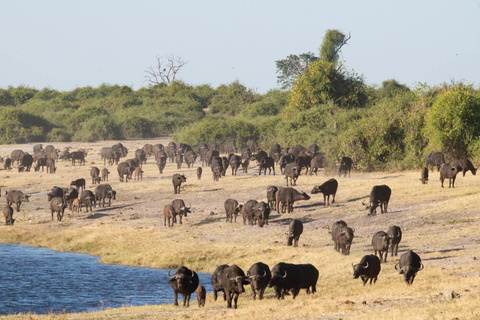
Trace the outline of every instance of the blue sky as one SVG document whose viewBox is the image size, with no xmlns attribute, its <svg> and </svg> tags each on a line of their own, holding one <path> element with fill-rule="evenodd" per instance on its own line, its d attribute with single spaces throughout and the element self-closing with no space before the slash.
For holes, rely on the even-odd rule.
<svg viewBox="0 0 480 320">
<path fill-rule="evenodd" d="M 175 55 L 189 62 L 177 77 L 191 85 L 209 84 L 213 87 L 237 81 L 261 93 L 278 88 L 275 62 L 288 56 L 310 51 L 317 55 L 326 30 L 337 29 L 352 37 L 343 49 L 341 58 L 347 67 L 364 76 L 366 83 L 380 85 L 385 80 L 394 79 L 411 87 L 420 82 L 432 86 L 451 81 L 467 81 L 478 86 L 480 79 L 480 1 L 385 1 L 305 1 L 228 1 L 173 1 L 47 0 L 0 0 L 0 88 L 23 85 L 41 89 L 45 87 L 63 91 L 86 86 L 96 87 L 103 83 L 125 85 L 138 89 L 147 86 L 145 70 L 156 64 L 156 56 Z"/>
</svg>

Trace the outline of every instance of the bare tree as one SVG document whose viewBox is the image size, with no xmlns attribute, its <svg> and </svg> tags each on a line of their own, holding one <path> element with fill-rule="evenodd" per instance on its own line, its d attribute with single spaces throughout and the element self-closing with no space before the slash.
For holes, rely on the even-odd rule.
<svg viewBox="0 0 480 320">
<path fill-rule="evenodd" d="M 156 57 L 157 61 L 156 66 L 150 68 L 145 71 L 147 75 L 145 77 L 146 81 L 154 85 L 164 83 L 168 85 L 175 80 L 177 74 L 188 62 L 177 56 L 172 55 L 168 56 Z"/>
</svg>

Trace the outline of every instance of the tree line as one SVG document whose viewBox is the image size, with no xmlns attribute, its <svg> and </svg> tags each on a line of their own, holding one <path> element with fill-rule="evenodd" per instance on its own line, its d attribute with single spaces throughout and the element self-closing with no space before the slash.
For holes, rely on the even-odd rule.
<svg viewBox="0 0 480 320">
<path fill-rule="evenodd" d="M 145 138 L 168 136 L 193 146 L 201 142 L 214 141 L 221 144 L 232 141 L 242 148 L 249 138 L 256 139 L 265 150 L 277 142 L 284 146 L 318 144 L 330 163 L 335 163 L 340 156 L 350 156 L 364 169 L 399 169 L 416 168 L 422 164 L 426 154 L 432 151 L 442 151 L 450 158 L 468 157 L 475 162 L 480 162 L 480 92 L 474 85 L 461 83 L 432 86 L 421 84 L 411 88 L 392 79 L 384 81 L 381 86 L 366 85 L 363 77 L 348 69 L 338 58 L 339 51 L 349 38 L 335 30 L 328 30 L 318 57 L 311 53 L 290 56 L 277 62 L 278 79 L 283 90 L 271 90 L 264 94 L 260 94 L 236 81 L 213 88 L 209 85 L 192 86 L 181 81 L 153 84 L 135 91 L 127 86 L 103 84 L 96 88 L 84 87 L 62 92 L 46 88 L 39 90 L 24 86 L 0 89 L 0 141 L 5 144 L 44 141 L 86 141 Z"/>
</svg>

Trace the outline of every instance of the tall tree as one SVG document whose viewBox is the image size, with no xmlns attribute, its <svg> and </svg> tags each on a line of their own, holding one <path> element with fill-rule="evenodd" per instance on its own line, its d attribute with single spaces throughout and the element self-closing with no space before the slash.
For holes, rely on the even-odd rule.
<svg viewBox="0 0 480 320">
<path fill-rule="evenodd" d="M 155 85 L 163 83 L 168 85 L 176 80 L 176 75 L 188 62 L 177 56 L 172 55 L 170 56 L 156 57 L 157 61 L 157 65 L 146 70 L 145 69 L 146 74 L 145 78 L 148 83 Z"/>
<path fill-rule="evenodd" d="M 320 48 L 320 61 L 333 63 L 337 63 L 339 58 L 339 53 L 341 49 L 348 41 L 352 37 L 349 33 L 348 37 L 344 34 L 338 30 L 334 29 L 329 29 L 325 34 L 322 44 Z"/>
<path fill-rule="evenodd" d="M 277 79 L 277 83 L 280 84 L 282 89 L 289 89 L 297 78 L 301 75 L 303 71 L 311 65 L 311 63 L 316 61 L 319 59 L 312 52 L 308 52 L 297 55 L 291 54 L 285 59 L 276 61 L 276 65 L 277 69 L 276 73 L 278 74 Z"/>
</svg>

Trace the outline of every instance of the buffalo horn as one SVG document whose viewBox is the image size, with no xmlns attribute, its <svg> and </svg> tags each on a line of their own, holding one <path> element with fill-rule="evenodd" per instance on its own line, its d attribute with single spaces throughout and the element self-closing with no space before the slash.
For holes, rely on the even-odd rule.
<svg viewBox="0 0 480 320">
<path fill-rule="evenodd" d="M 169 269 L 168 273 L 167 273 L 170 278 L 175 278 L 175 275 L 171 276 L 170 274 L 170 270 Z"/>
<path fill-rule="evenodd" d="M 365 268 L 364 266 L 363 269 L 367 269 L 369 265 L 367 261 Z"/>
<path fill-rule="evenodd" d="M 419 268 L 415 268 L 418 270 L 416 271 L 420 271 L 423 270 L 424 266 L 421 262 L 421 267 Z"/>
<path fill-rule="evenodd" d="M 261 276 L 262 278 L 266 276 L 267 274 L 265 270 L 264 269 L 264 274 Z"/>
<path fill-rule="evenodd" d="M 190 278 L 193 278 L 195 274 L 195 272 L 191 270 L 188 270 L 192 273 L 191 274 Z"/>
<path fill-rule="evenodd" d="M 287 271 L 283 271 L 285 272 L 284 276 L 279 277 L 281 278 L 286 278 L 287 276 Z"/>
<path fill-rule="evenodd" d="M 395 270 L 397 270 L 398 272 L 398 267 L 397 269 L 398 264 L 399 263 L 395 264 Z"/>
<path fill-rule="evenodd" d="M 355 266 L 352 262 L 352 268 L 355 268 Z"/>
</svg>

